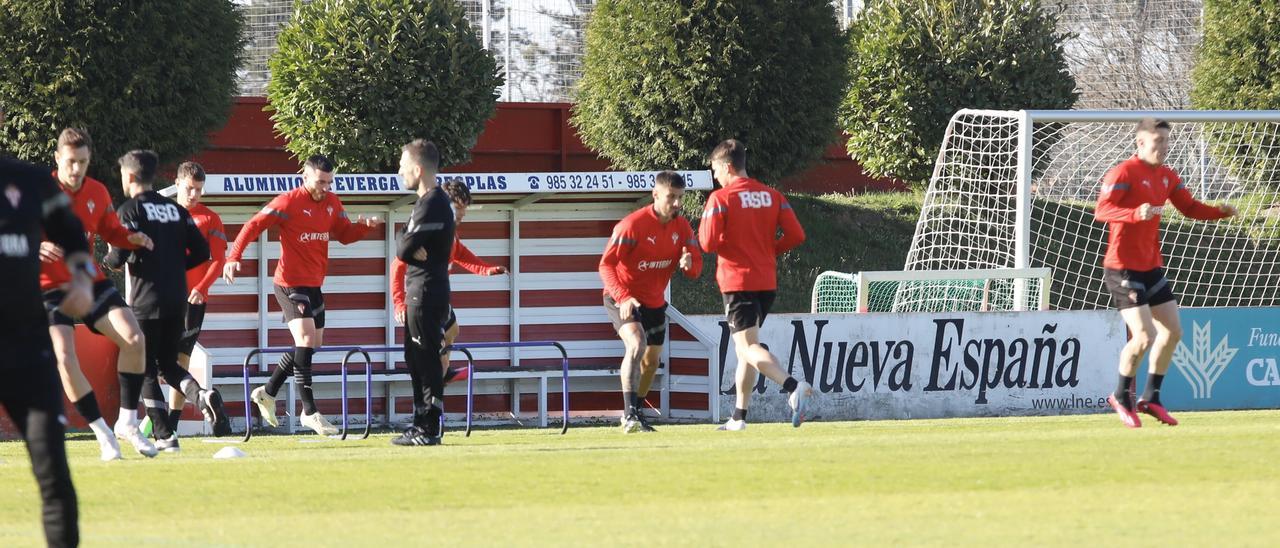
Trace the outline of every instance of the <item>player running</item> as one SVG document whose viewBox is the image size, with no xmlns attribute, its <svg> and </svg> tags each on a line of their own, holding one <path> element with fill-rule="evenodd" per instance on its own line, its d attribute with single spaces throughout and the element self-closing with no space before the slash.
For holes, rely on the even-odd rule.
<svg viewBox="0 0 1280 548">
<path fill-rule="evenodd" d="M 450 254 L 450 264 L 458 266 L 474 274 L 484 276 L 492 276 L 506 273 L 506 267 L 489 264 L 478 257 L 460 241 L 456 234 Z M 405 280 L 407 265 L 397 257 L 392 257 L 392 271 L 390 284 L 395 311 L 395 319 L 401 326 L 405 324 L 407 311 L 405 301 Z M 451 201 L 454 213 L 455 225 L 460 225 L 472 200 L 469 189 L 465 183 L 459 180 L 450 180 L 440 185 Z M 459 328 L 454 310 L 450 307 L 442 349 L 452 345 L 459 333 Z M 447 368 L 444 374 L 445 386 L 454 380 L 465 379 L 466 368 Z"/>
<path fill-rule="evenodd" d="M 61 287 L 60 313 L 70 318 L 87 314 L 92 304 L 92 284 L 96 275 L 83 226 L 71 208 L 71 201 L 49 177 L 49 171 L 24 162 L 0 158 L 0 233 L 0 321 L 0 400 L 24 439 L 41 497 L 43 526 L 48 547 L 72 547 L 79 543 L 77 496 L 69 469 L 65 446 L 62 392 L 56 372 L 46 313 L 42 303 L 39 277 L 42 266 L 39 254 L 42 235 L 60 249 L 68 275 Z M 4 109 L 0 105 L 0 125 L 4 120 Z"/>
<path fill-rule="evenodd" d="M 74 319 L 58 310 L 65 293 L 60 288 L 71 279 L 62 248 L 56 242 L 46 241 L 39 246 L 42 265 L 40 281 L 50 325 L 49 330 L 63 386 L 68 398 L 88 423 L 98 441 L 102 460 L 107 461 L 122 458 L 115 438 L 126 439 L 142 456 L 154 456 L 157 450 L 137 430 L 136 407 L 124 407 L 126 401 L 136 401 L 144 379 L 145 341 L 135 317 L 111 281 L 101 272 L 95 273 L 93 306 L 81 319 L 92 332 L 105 336 L 119 347 L 117 367 L 122 405 L 113 432 L 107 429 L 90 384 L 80 369 L 75 344 Z M 146 234 L 130 232 L 122 226 L 112 206 L 111 198 L 104 184 L 86 175 L 92 154 L 92 142 L 87 130 L 67 127 L 59 135 L 55 157 L 58 169 L 54 174 L 62 191 L 70 198 L 72 208 L 83 226 L 91 247 L 96 234 L 111 245 L 127 249 L 152 246 Z"/>
<path fill-rule="evenodd" d="M 397 257 L 408 265 L 406 280 L 407 292 L 405 361 L 408 365 L 413 393 L 413 425 L 392 441 L 395 445 L 410 446 L 438 445 L 441 441 L 440 420 L 442 415 L 444 374 L 441 354 L 445 328 L 450 316 L 450 287 L 448 275 L 451 251 L 456 240 L 454 215 L 450 207 L 450 199 L 435 179 L 439 164 L 439 151 L 433 142 L 417 139 L 402 147 L 399 173 L 408 189 L 415 190 L 418 196 L 409 222 L 397 248 Z"/>
<path fill-rule="evenodd" d="M 187 371 L 178 365 L 178 345 L 182 337 L 188 292 L 185 271 L 209 260 L 209 248 L 186 209 L 151 189 L 159 166 L 159 157 L 150 150 L 133 150 L 119 159 L 122 187 L 129 198 L 118 210 L 122 224 L 131 229 L 147 234 L 154 243 L 153 249 L 133 251 L 113 248 L 106 258 L 107 265 L 115 269 L 124 267 L 128 284 L 128 301 L 140 323 L 146 342 L 146 376 L 142 394 L 147 414 L 151 418 L 159 450 L 173 452 L 179 451 L 177 435 L 169 427 L 163 393 L 159 386 L 158 375 L 162 374 L 169 385 L 178 389 L 198 406 L 218 436 L 230 434 L 229 421 L 223 409 L 222 398 L 216 390 L 203 388 Z M 136 400 L 121 403 L 136 406 Z"/>
<path fill-rule="evenodd" d="M 1195 200 L 1175 171 L 1164 164 L 1168 154 L 1171 125 L 1166 121 L 1147 117 L 1136 128 L 1136 154 L 1110 169 L 1105 176 L 1095 215 L 1097 220 L 1108 224 L 1109 236 L 1104 262 L 1104 282 L 1130 333 L 1130 338 L 1120 353 L 1118 386 L 1107 401 L 1127 427 L 1141 427 L 1138 411 L 1154 417 L 1160 422 L 1171 426 L 1179 424 L 1160 402 L 1160 389 L 1176 346 L 1182 335 L 1176 297 L 1164 271 L 1159 236 L 1159 224 L 1164 204 L 1171 201 L 1185 217 L 1202 220 L 1222 219 L 1235 215 L 1237 209 L 1231 205 L 1211 206 Z M 1140 360 L 1150 348 L 1149 375 L 1142 397 L 1135 404 L 1131 395 Z"/>
<path fill-rule="evenodd" d="M 200 202 L 207 174 L 199 163 L 188 161 L 178 166 L 175 183 L 177 190 L 175 197 L 178 204 L 187 209 L 197 228 L 209 245 L 211 259 L 186 272 L 186 279 L 189 290 L 182 336 L 178 346 L 178 363 L 185 370 L 189 370 L 191 355 L 200 334 L 209 296 L 210 287 L 222 273 L 227 243 L 224 226 L 219 215 Z M 168 428 L 176 433 L 186 398 L 179 389 L 170 386 L 169 399 Z M 143 421 L 142 428 L 144 435 L 151 435 L 151 421 L 149 416 Z"/>
<path fill-rule="evenodd" d="M 604 307 L 624 345 L 620 374 L 624 403 L 623 432 L 629 433 L 654 431 L 643 415 L 643 402 L 659 366 L 659 360 L 666 336 L 666 307 L 665 290 L 677 267 L 689 278 L 696 278 L 702 269 L 702 256 L 690 225 L 679 213 L 686 183 L 680 175 L 670 170 L 657 174 L 653 194 L 654 203 L 630 214 L 617 223 L 599 263 L 598 270 L 604 285 L 603 298 Z"/>
<path fill-rule="evenodd" d="M 714 176 L 722 187 L 711 194 L 706 204 L 699 229 L 699 240 L 704 251 L 718 254 L 716 278 L 721 292 L 738 362 L 736 377 L 737 400 L 733 416 L 719 429 L 733 431 L 744 430 L 750 396 L 755 383 L 752 372 L 757 371 L 789 392 L 793 426 L 798 427 L 804 422 L 808 399 L 814 394 L 811 385 L 786 374 L 779 365 L 779 360 L 759 342 L 759 331 L 776 296 L 776 257 L 802 243 L 806 237 L 790 205 L 781 193 L 749 177 L 746 170 L 746 147 L 742 142 L 730 139 L 719 144 L 713 151 L 710 158 Z M 779 228 L 782 232 L 781 239 L 776 235 Z"/>
<path fill-rule="evenodd" d="M 324 155 L 313 155 L 306 160 L 303 172 L 303 186 L 279 195 L 244 225 L 232 246 L 223 269 L 224 278 L 231 283 L 239 271 L 241 258 L 246 247 L 268 228 L 278 226 L 280 230 L 281 255 L 274 273 L 274 292 L 294 341 L 294 352 L 283 356 L 266 384 L 255 389 L 250 396 L 270 426 L 278 426 L 274 398 L 289 375 L 294 374 L 303 408 L 300 423 L 321 435 L 336 435 L 339 431 L 316 410 L 311 383 L 311 362 L 315 351 L 322 346 L 325 322 L 324 297 L 321 288 L 327 270 L 329 241 L 331 236 L 344 244 L 354 243 L 382 223 L 379 219 L 359 217 L 353 223 L 348 217 L 339 198 L 330 191 L 334 177 L 334 165 Z M 264 252 L 258 260 L 268 260 Z"/>
</svg>

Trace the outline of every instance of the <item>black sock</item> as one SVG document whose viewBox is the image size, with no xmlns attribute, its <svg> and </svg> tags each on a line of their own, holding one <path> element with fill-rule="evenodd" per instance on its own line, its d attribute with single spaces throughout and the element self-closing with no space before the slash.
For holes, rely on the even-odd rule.
<svg viewBox="0 0 1280 548">
<path fill-rule="evenodd" d="M 625 412 L 630 416 L 638 413 L 640 408 L 638 401 L 639 401 L 638 395 L 634 392 L 624 392 L 624 396 Z"/>
<path fill-rule="evenodd" d="M 74 406 L 87 423 L 92 423 L 102 418 L 101 412 L 94 393 L 91 391 L 82 398 L 74 402 Z"/>
<path fill-rule="evenodd" d="M 788 377 L 784 382 L 782 386 L 783 391 L 789 393 L 795 391 L 798 385 L 798 381 L 793 377 Z"/>
<path fill-rule="evenodd" d="M 309 415 L 317 412 L 312 391 L 312 380 L 311 361 L 315 351 L 311 348 L 305 347 L 295 347 L 294 358 L 294 375 L 302 405 L 303 414 Z"/>
<path fill-rule="evenodd" d="M 1160 404 L 1160 389 L 1165 375 L 1150 373 L 1141 400 L 1146 402 Z"/>
<path fill-rule="evenodd" d="M 741 409 L 735 408 L 732 416 L 733 420 L 745 421 L 747 414 L 747 409 Z"/>
<path fill-rule="evenodd" d="M 270 378 L 264 386 L 267 394 L 274 398 L 289 376 L 293 375 L 294 365 L 294 357 L 293 353 L 286 353 L 281 358 L 276 367 L 272 371 Z"/>
<path fill-rule="evenodd" d="M 136 410 L 140 398 L 145 375 L 138 373 L 119 373 L 120 391 L 121 401 L 119 406 L 123 409 L 131 409 Z"/>
<path fill-rule="evenodd" d="M 1118 384 L 1114 396 L 1119 403 L 1127 408 L 1131 408 L 1133 404 L 1131 396 L 1131 391 L 1134 385 L 1135 377 L 1129 377 L 1119 374 Z"/>
<path fill-rule="evenodd" d="M 171 409 L 168 413 L 168 422 L 170 429 L 176 432 L 178 428 L 181 418 L 182 410 L 173 410 Z"/>
<path fill-rule="evenodd" d="M 427 410 L 425 420 L 423 427 L 429 436 L 436 437 L 440 437 L 440 422 L 442 414 L 442 409 L 438 406 L 433 404 L 427 406 Z"/>
<path fill-rule="evenodd" d="M 152 427 L 153 437 L 158 440 L 168 439 L 173 433 L 168 424 L 166 410 L 162 407 L 146 407 L 146 414 L 152 421 Z"/>
</svg>

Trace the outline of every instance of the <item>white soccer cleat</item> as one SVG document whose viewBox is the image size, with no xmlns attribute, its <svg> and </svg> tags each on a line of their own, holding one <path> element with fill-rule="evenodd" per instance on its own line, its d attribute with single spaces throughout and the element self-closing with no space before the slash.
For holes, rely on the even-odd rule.
<svg viewBox="0 0 1280 548">
<path fill-rule="evenodd" d="M 726 423 L 720 426 L 717 430 L 722 431 L 742 431 L 746 430 L 747 424 L 745 420 L 739 420 L 729 419 Z"/>
<path fill-rule="evenodd" d="M 180 452 L 180 446 L 176 432 L 168 438 L 156 441 L 155 445 L 158 451 L 173 453 Z"/>
<path fill-rule="evenodd" d="M 257 405 L 260 415 L 270 426 L 275 427 L 279 426 L 278 420 L 275 414 L 276 407 L 274 398 L 266 393 L 264 386 L 259 386 L 252 391 L 250 398 Z"/>
<path fill-rule="evenodd" d="M 622 430 L 624 433 L 629 434 L 640 432 L 642 430 L 641 423 L 638 419 L 632 416 L 627 416 L 623 418 Z"/>
<path fill-rule="evenodd" d="M 324 416 L 318 412 L 310 414 L 302 414 L 300 418 L 300 423 L 304 426 L 313 430 L 319 435 L 326 436 L 331 436 L 339 434 L 339 429 L 328 422 Z"/>
<path fill-rule="evenodd" d="M 148 440 L 142 436 L 137 426 L 133 424 L 123 423 L 118 422 L 114 428 L 115 437 L 129 442 L 138 453 L 146 457 L 151 458 L 155 457 L 158 453 L 156 447 Z"/>
<path fill-rule="evenodd" d="M 806 413 L 809 399 L 813 396 L 813 389 L 811 385 L 804 381 L 800 381 L 795 389 L 791 394 L 788 399 L 789 404 L 793 412 L 792 417 L 792 426 L 798 428 L 806 419 Z"/>
<path fill-rule="evenodd" d="M 100 447 L 100 457 L 102 461 L 106 462 L 123 459 L 119 444 L 113 435 L 100 435 L 96 432 L 94 432 Z"/>
</svg>

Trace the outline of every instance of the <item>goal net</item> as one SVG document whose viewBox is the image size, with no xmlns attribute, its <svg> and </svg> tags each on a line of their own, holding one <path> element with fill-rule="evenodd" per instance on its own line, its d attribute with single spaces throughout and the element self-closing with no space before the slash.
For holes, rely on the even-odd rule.
<svg viewBox="0 0 1280 548">
<path fill-rule="evenodd" d="M 1241 211 L 1236 218 L 1213 222 L 1194 221 L 1182 216 L 1172 205 L 1163 209 L 1161 232 L 1167 271 L 1183 306 L 1277 306 L 1280 297 L 1280 111 L 1004 111 L 962 110 L 954 115 L 946 132 L 904 269 L 918 271 L 1048 267 L 1053 271 L 1051 307 L 1057 309 L 1097 309 L 1111 306 L 1102 281 L 1102 259 L 1107 243 L 1106 225 L 1093 217 L 1101 180 L 1109 168 L 1134 154 L 1134 126 L 1143 117 L 1162 118 L 1173 123 L 1168 164 L 1177 172 L 1193 195 L 1202 202 L 1231 202 Z M 917 290 L 899 287 L 895 294 L 895 307 L 928 299 Z M 1010 298 L 1026 287 L 1006 283 Z"/>
<path fill-rule="evenodd" d="M 811 312 L 821 313 L 948 311 L 996 311 L 1039 310 L 1048 309 L 1052 272 L 1047 268 L 999 269 L 931 271 L 865 271 L 856 274 L 828 271 L 818 275 L 813 288 Z"/>
</svg>

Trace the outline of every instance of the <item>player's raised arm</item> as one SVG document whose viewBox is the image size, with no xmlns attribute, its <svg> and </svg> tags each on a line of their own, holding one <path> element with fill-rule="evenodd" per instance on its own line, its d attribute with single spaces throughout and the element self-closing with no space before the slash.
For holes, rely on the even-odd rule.
<svg viewBox="0 0 1280 548">
<path fill-rule="evenodd" d="M 1236 212 L 1235 207 L 1228 204 L 1221 206 L 1214 206 L 1199 201 L 1194 198 L 1181 180 L 1177 178 L 1169 183 L 1175 185 L 1170 194 L 1170 200 L 1177 209 L 1184 215 L 1190 218 L 1200 220 L 1214 220 L 1233 216 Z"/>
<path fill-rule="evenodd" d="M 244 224 L 230 249 L 223 268 L 223 275 L 227 282 L 231 283 L 240 269 L 240 263 L 244 251 L 251 242 L 256 241 L 260 234 L 272 226 L 288 219 L 286 194 L 281 194 L 275 198 L 265 207 Z"/>
<path fill-rule="evenodd" d="M 679 266 L 681 270 L 687 278 L 694 279 L 700 275 L 703 267 L 703 262 L 702 251 L 699 246 L 699 242 L 693 233 L 692 229 L 687 220 L 681 217 L 677 221 L 681 223 L 680 230 L 680 236 L 684 242 L 682 255 Z"/>
<path fill-rule="evenodd" d="M 1126 170 L 1121 166 L 1112 167 L 1104 177 L 1095 213 L 1095 219 L 1100 222 L 1115 222 L 1128 223 L 1144 221 L 1139 214 L 1139 207 L 1131 207 L 1121 206 L 1122 202 L 1131 189 L 1131 184 Z"/>
</svg>

